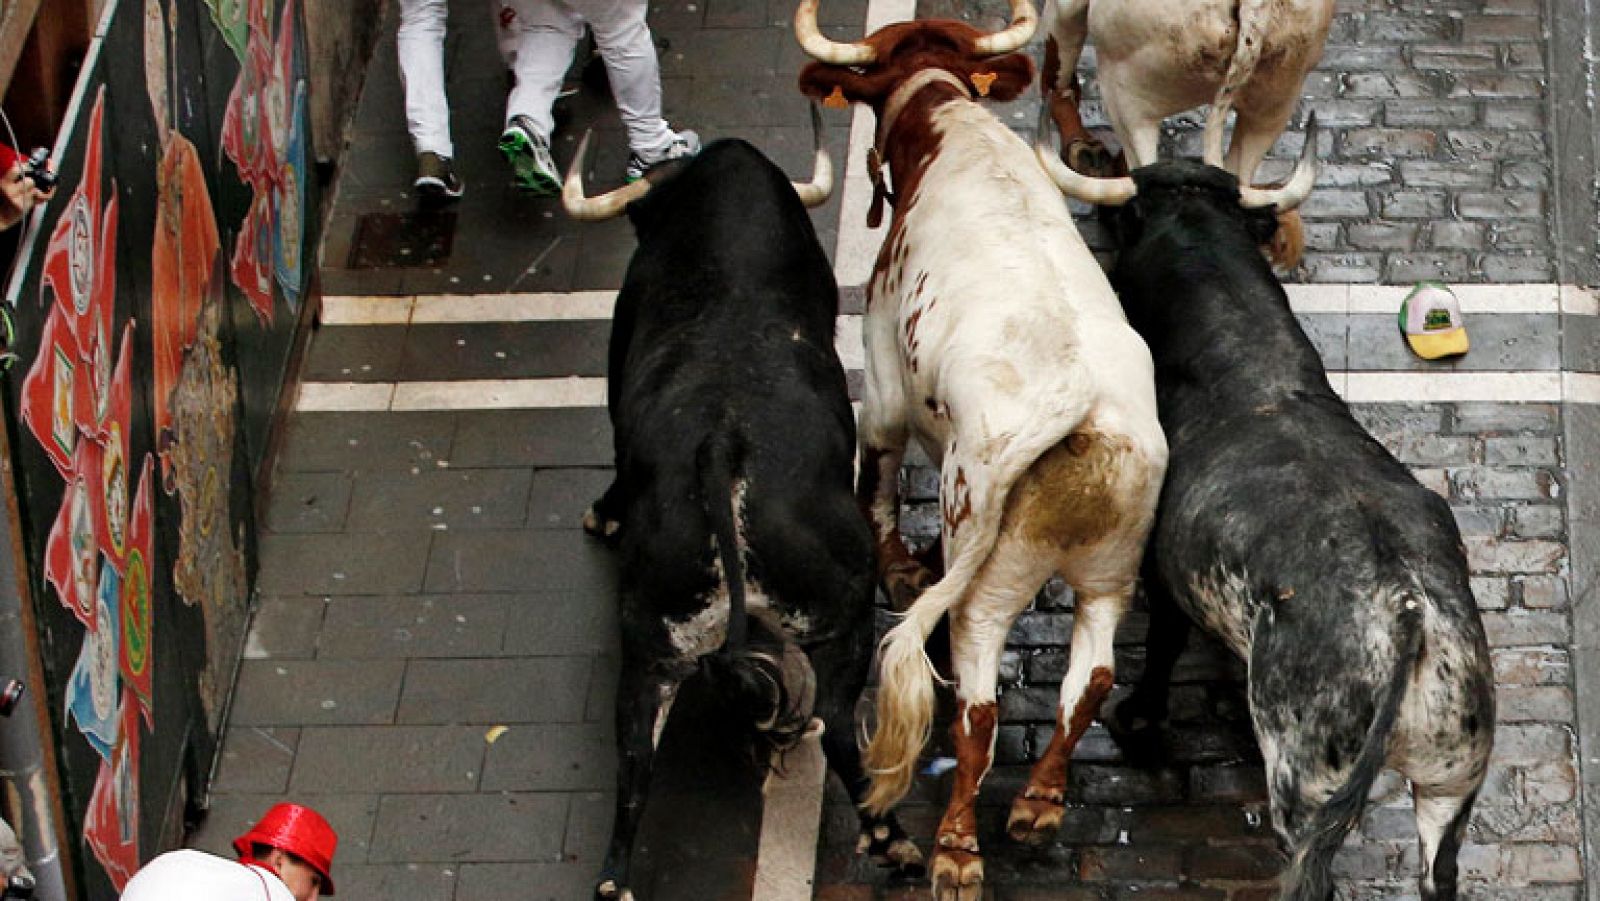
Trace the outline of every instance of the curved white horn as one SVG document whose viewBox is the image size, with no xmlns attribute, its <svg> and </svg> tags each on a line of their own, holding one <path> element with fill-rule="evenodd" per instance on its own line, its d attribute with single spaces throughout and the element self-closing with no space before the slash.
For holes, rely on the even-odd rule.
<svg viewBox="0 0 1600 901">
<path fill-rule="evenodd" d="M 975 52 L 984 55 L 998 55 L 1013 52 L 1027 44 L 1034 34 L 1038 20 L 1037 14 L 1030 0 L 1011 0 L 1011 24 L 1004 30 L 979 38 L 975 45 Z"/>
<path fill-rule="evenodd" d="M 876 60 L 876 50 L 864 42 L 844 43 L 835 42 L 822 35 L 817 22 L 818 0 L 801 0 L 796 10 L 794 18 L 794 32 L 797 40 L 808 55 L 819 61 L 835 65 L 850 66 L 870 64 Z"/>
<path fill-rule="evenodd" d="M 1049 136 L 1055 132 L 1054 122 L 1049 113 L 1049 103 L 1042 104 L 1035 146 L 1035 153 L 1041 164 L 1057 186 L 1068 197 L 1096 205 L 1119 206 L 1131 200 L 1138 192 L 1132 177 L 1101 178 L 1083 175 L 1068 167 L 1060 158 L 1059 153 L 1051 144 Z"/>
<path fill-rule="evenodd" d="M 628 204 L 644 196 L 653 187 L 646 178 L 627 184 L 606 194 L 591 198 L 585 196 L 582 178 L 582 169 L 592 135 L 592 130 L 588 130 L 581 141 L 574 159 L 568 171 L 562 190 L 562 203 L 566 211 L 572 218 L 585 221 L 595 221 L 613 218 L 621 213 Z"/>
<path fill-rule="evenodd" d="M 1242 183 L 1240 187 L 1240 204 L 1249 209 L 1275 207 L 1280 211 L 1294 210 L 1307 198 L 1314 186 L 1318 169 L 1316 154 L 1318 129 L 1314 111 L 1308 119 L 1302 153 L 1289 179 L 1283 186 L 1273 189 L 1258 189 Z"/>
<path fill-rule="evenodd" d="M 833 166 L 823 141 L 822 119 L 818 106 L 814 101 L 810 106 L 814 138 L 814 163 L 812 180 L 808 183 L 791 182 L 803 205 L 809 208 L 821 205 L 827 201 L 833 188 Z"/>
</svg>

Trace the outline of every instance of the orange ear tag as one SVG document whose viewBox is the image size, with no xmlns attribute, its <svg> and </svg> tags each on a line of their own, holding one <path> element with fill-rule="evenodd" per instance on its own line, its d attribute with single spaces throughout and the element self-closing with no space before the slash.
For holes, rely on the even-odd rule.
<svg viewBox="0 0 1600 901">
<path fill-rule="evenodd" d="M 849 102 L 843 94 L 840 86 L 836 84 L 832 91 L 823 101 L 823 106 L 831 108 L 848 108 Z"/>
<path fill-rule="evenodd" d="M 997 74 L 992 72 L 975 72 L 970 76 L 973 84 L 980 96 L 987 97 L 989 93 L 991 86 L 997 78 Z"/>
</svg>

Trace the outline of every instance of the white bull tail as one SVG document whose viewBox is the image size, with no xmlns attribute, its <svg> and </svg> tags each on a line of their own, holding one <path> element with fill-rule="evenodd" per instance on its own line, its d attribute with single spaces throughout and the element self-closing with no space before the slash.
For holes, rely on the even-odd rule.
<svg viewBox="0 0 1600 901">
<path fill-rule="evenodd" d="M 1251 79 L 1260 58 L 1267 22 L 1266 7 L 1269 0 L 1242 0 L 1238 5 L 1238 23 L 1236 45 L 1223 80 L 1214 99 L 1205 125 L 1203 151 L 1203 162 L 1220 168 L 1224 165 L 1223 135 L 1228 113 L 1232 110 L 1235 95 Z M 1243 181 L 1249 173 L 1237 173 Z"/>
</svg>

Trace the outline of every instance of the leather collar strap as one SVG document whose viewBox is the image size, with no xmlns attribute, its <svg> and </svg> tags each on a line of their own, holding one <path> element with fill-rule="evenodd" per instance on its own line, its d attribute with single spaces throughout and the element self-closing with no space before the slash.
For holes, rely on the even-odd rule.
<svg viewBox="0 0 1600 901">
<path fill-rule="evenodd" d="M 873 191 L 867 222 L 869 228 L 876 228 L 881 224 L 884 201 L 895 206 L 896 196 L 889 188 L 883 174 L 884 156 L 880 149 L 894 122 L 912 97 L 924 87 L 941 82 L 957 87 L 966 97 L 972 97 L 969 88 L 961 79 L 947 70 L 936 68 L 919 70 L 895 90 L 886 102 L 873 145 L 869 150 L 867 168 Z"/>
</svg>

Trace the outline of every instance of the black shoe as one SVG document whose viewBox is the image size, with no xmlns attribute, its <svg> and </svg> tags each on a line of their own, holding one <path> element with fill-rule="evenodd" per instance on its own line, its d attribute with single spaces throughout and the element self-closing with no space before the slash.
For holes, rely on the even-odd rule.
<svg viewBox="0 0 1600 901">
<path fill-rule="evenodd" d="M 456 174 L 452 160 L 432 152 L 423 152 L 418 155 L 417 176 L 413 184 L 419 195 L 426 199 L 440 201 L 458 199 L 464 193 L 464 185 Z"/>
</svg>

